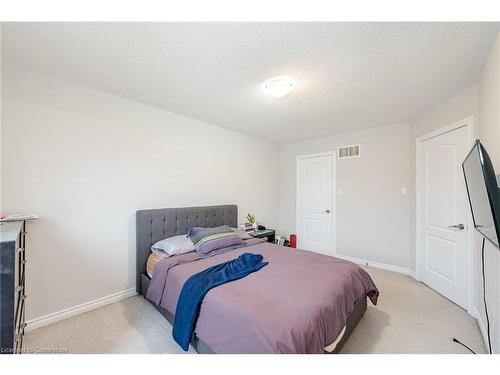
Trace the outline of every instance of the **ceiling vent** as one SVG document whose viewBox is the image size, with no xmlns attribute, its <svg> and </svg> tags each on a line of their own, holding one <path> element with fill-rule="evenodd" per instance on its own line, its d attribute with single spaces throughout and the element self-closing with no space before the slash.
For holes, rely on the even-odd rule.
<svg viewBox="0 0 500 375">
<path fill-rule="evenodd" d="M 348 146 L 338 147 L 338 158 L 341 159 L 349 158 L 360 157 L 360 145 L 352 145 Z"/>
</svg>

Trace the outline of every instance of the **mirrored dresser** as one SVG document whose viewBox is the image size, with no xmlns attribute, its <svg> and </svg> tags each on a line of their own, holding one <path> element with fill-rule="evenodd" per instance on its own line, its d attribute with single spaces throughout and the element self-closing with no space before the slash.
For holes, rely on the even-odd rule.
<svg viewBox="0 0 500 375">
<path fill-rule="evenodd" d="M 8 222 L 0 222 L 0 354 L 14 354 L 22 352 L 22 348 L 24 332 L 26 326 L 25 319 L 25 302 L 26 298 L 25 289 L 25 272 L 26 258 L 25 254 L 26 240 L 25 221 L 10 221 Z"/>
</svg>

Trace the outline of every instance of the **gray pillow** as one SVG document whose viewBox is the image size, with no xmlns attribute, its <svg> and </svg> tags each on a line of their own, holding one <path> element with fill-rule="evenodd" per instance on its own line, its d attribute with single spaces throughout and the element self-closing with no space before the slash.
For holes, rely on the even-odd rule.
<svg viewBox="0 0 500 375">
<path fill-rule="evenodd" d="M 245 232 L 237 228 L 230 228 L 243 240 L 251 239 L 254 238 Z"/>
<path fill-rule="evenodd" d="M 201 254 L 207 254 L 216 250 L 234 248 L 240 247 L 244 245 L 244 241 L 227 225 L 223 225 L 215 228 L 192 228 L 187 232 L 194 244 L 196 251 Z"/>
</svg>

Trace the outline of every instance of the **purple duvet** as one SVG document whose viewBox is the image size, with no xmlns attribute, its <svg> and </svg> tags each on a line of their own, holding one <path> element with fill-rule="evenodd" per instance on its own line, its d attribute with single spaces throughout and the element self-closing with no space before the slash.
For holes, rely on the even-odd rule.
<svg viewBox="0 0 500 375">
<path fill-rule="evenodd" d="M 323 353 L 325 347 L 335 341 L 346 323 L 347 317 L 354 307 L 355 303 L 366 295 L 376 304 L 378 295 L 378 290 L 367 272 L 354 263 L 329 256 L 284 247 L 261 241 L 250 246 L 208 256 L 199 255 L 193 252 L 164 259 L 156 265 L 148 292 L 146 297 L 170 312 L 175 313 L 177 300 L 184 283 L 190 276 L 214 265 L 234 259 L 246 251 L 263 255 L 264 261 L 269 262 L 268 266 L 242 279 L 222 285 L 211 290 L 203 300 L 195 331 L 197 337 L 217 353 Z"/>
</svg>

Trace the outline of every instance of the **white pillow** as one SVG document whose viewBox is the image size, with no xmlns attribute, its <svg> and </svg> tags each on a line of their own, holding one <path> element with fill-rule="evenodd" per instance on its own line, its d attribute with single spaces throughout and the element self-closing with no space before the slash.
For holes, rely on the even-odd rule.
<svg viewBox="0 0 500 375">
<path fill-rule="evenodd" d="M 164 257 L 167 257 L 188 252 L 195 251 L 195 247 L 193 243 L 190 238 L 185 235 L 179 235 L 162 240 L 154 244 L 151 248 L 152 252 L 154 252 Z"/>
</svg>

